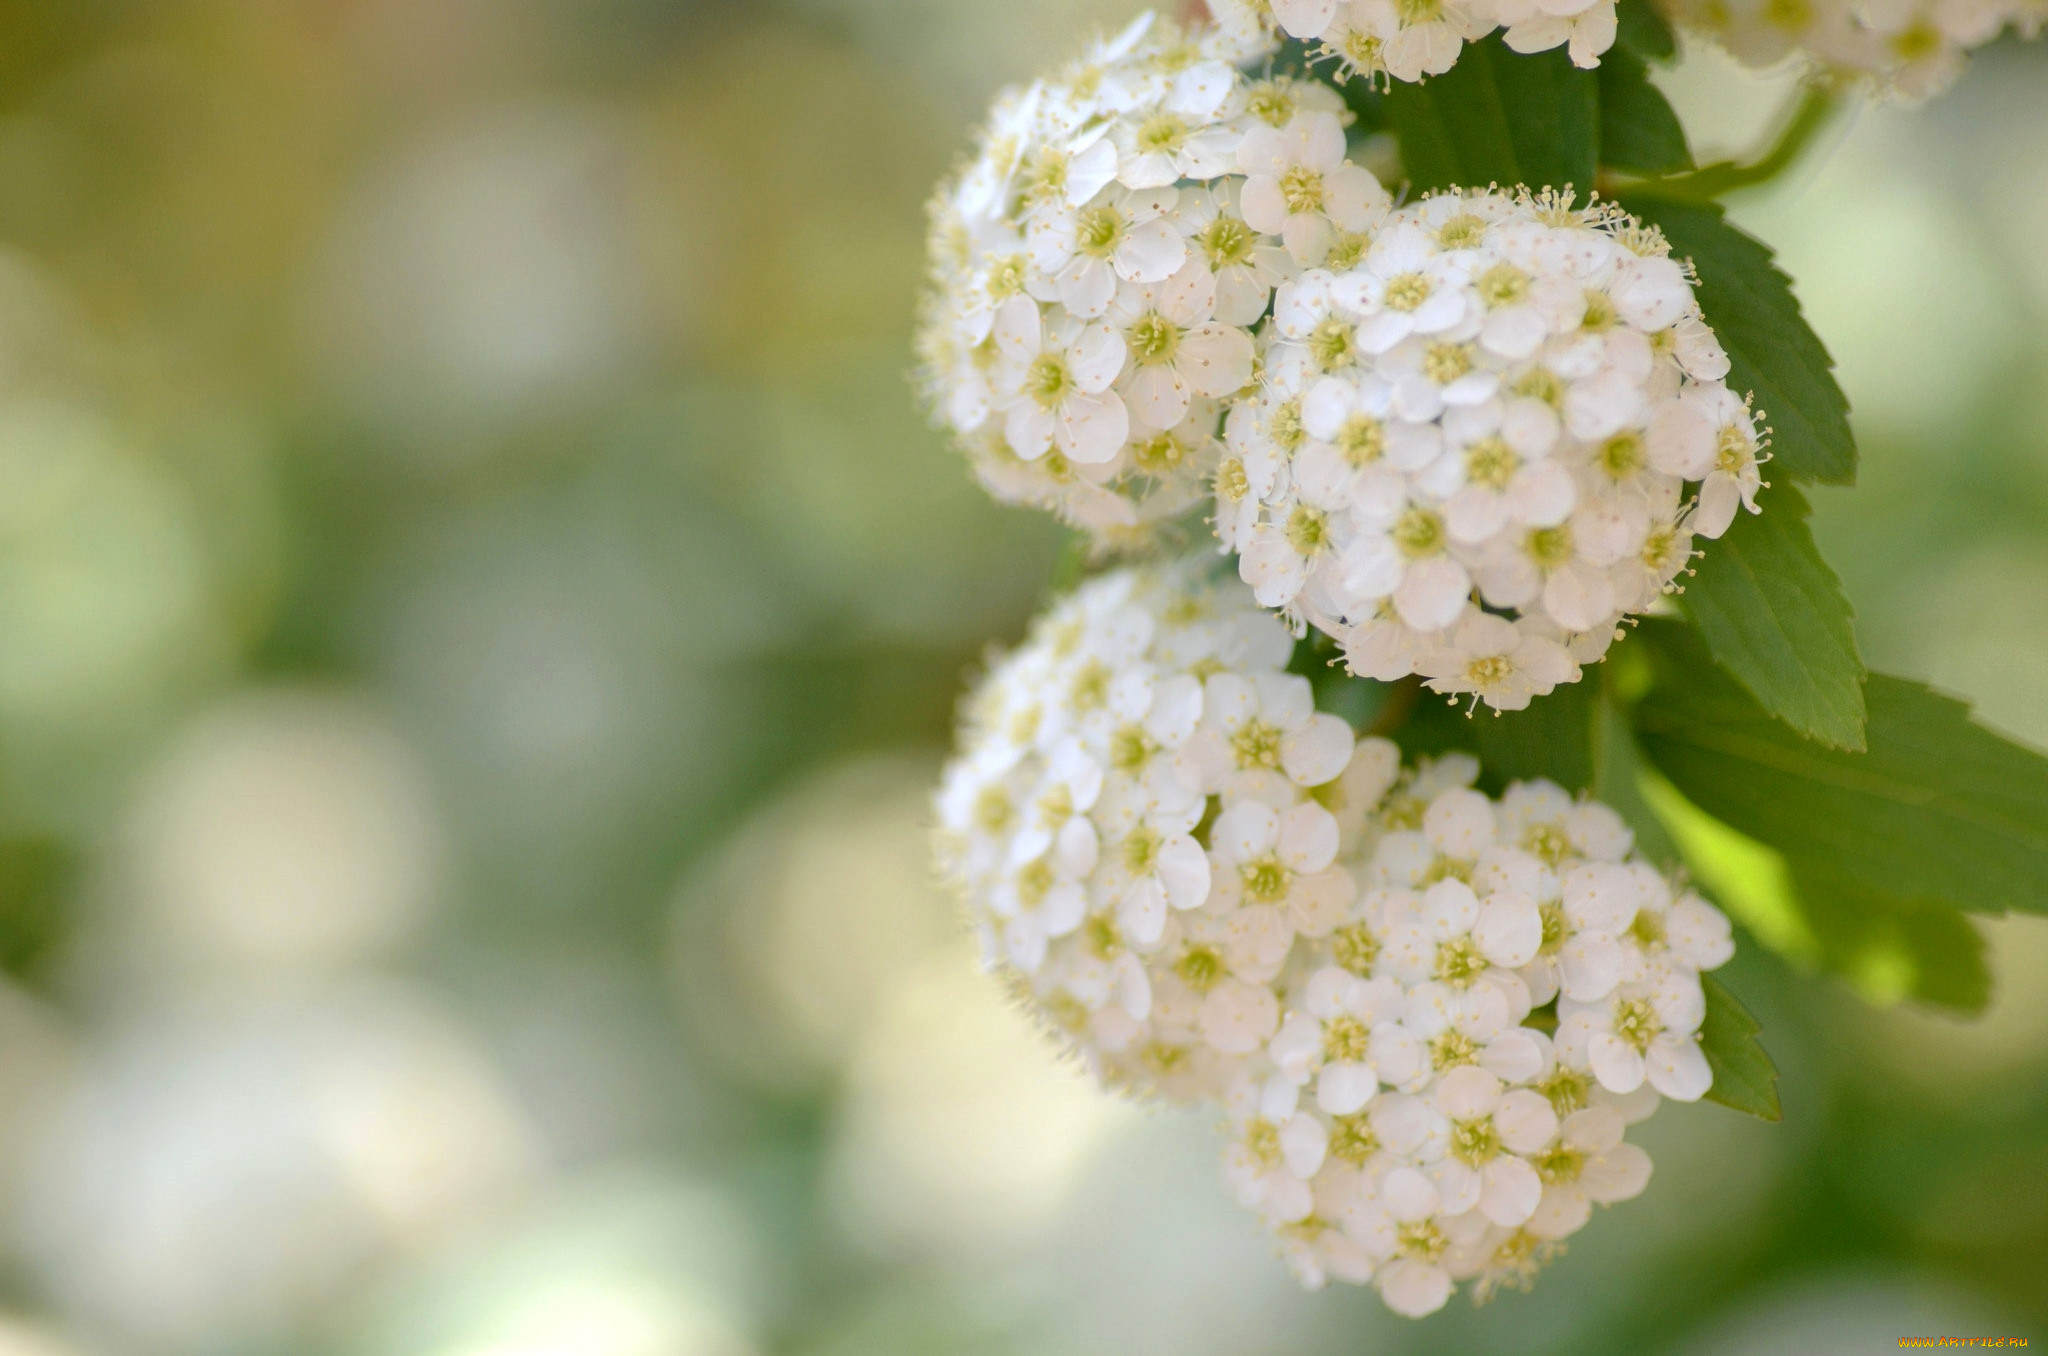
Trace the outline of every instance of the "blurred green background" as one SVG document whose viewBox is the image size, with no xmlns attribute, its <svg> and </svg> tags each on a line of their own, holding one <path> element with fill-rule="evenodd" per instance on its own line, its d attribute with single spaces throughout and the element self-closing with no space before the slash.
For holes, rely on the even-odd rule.
<svg viewBox="0 0 2048 1356">
<path fill-rule="evenodd" d="M 915 413 L 904 379 L 926 196 L 992 92 L 1137 6 L 1117 0 L 12 0 L 0 7 L 0 1356 L 848 1356 L 888 1353 L 1868 1352 L 1908 1335 L 2048 1333 L 2048 924 L 1993 925 L 1999 999 L 1981 1024 L 1864 1007 L 1837 981 L 1795 976 L 1752 945 L 1732 971 L 1784 1073 L 1785 1123 L 1770 1127 L 1716 1107 L 1671 1108 L 1648 1127 L 1653 1187 L 1582 1234 L 1535 1290 L 1412 1326 L 1354 1291 L 1304 1297 L 1217 1184 L 1214 1141 L 1199 1120 L 1112 1102 L 1058 1062 L 979 975 L 926 866 L 923 812 L 963 675 L 1036 606 L 1058 542 L 1047 522 L 990 505 Z M 1872 663 L 1956 690 L 2011 734 L 2048 745 L 2048 51 L 2004 46 L 1925 112 L 1865 111 L 1826 156 L 1738 210 L 1784 257 L 1857 405 L 1865 483 L 1821 498 L 1820 535 L 1851 586 Z M 1665 80 L 1704 150 L 1745 146 L 1785 95 L 1701 53 Z"/>
</svg>

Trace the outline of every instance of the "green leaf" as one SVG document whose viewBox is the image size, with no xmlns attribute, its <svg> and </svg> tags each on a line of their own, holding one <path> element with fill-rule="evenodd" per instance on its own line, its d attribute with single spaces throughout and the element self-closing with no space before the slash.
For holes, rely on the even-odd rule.
<svg viewBox="0 0 2048 1356">
<path fill-rule="evenodd" d="M 1647 768 L 1640 773 L 1639 792 L 1678 847 L 1686 868 L 1712 900 L 1763 946 L 1808 970 L 1820 965 L 1824 952 L 1798 896 L 1789 865 L 1781 853 L 1727 826 L 1695 806 L 1665 779 Z"/>
<path fill-rule="evenodd" d="M 1598 71 L 1600 110 L 1600 164 L 1646 174 L 1667 174 L 1695 167 L 1682 124 L 1664 95 L 1650 80 L 1642 57 L 1619 45 L 1604 56 Z"/>
<path fill-rule="evenodd" d="M 1677 257 L 1691 259 L 1699 276 L 1698 300 L 1703 314 L 1727 351 L 1731 364 L 1728 386 L 1752 396 L 1773 431 L 1773 470 L 1793 478 L 1840 485 L 1854 483 L 1858 456 L 1848 422 L 1848 403 L 1833 376 L 1833 359 L 1805 321 L 1789 280 L 1774 264 L 1770 249 L 1728 223 L 1718 206 L 1643 195 L 1623 195 L 1622 206 L 1663 230 Z"/>
<path fill-rule="evenodd" d="M 1836 575 L 1820 556 L 1807 523 L 1810 505 L 1796 488 L 1788 484 L 1769 490 L 1757 516 L 1741 512 L 1721 540 L 1702 544 L 1706 556 L 1681 596 L 1684 607 L 1716 661 L 1739 680 L 1766 710 L 1810 738 L 1840 749 L 1864 748 L 1865 668 L 1858 652 L 1851 609 Z"/>
<path fill-rule="evenodd" d="M 1703 973 L 1701 979 L 1706 998 L 1706 1015 L 1701 1031 L 1701 1045 L 1714 1077 L 1706 1099 L 1774 1123 L 1782 1119 L 1775 1065 L 1756 1038 L 1761 1026 L 1716 977 Z"/>
<path fill-rule="evenodd" d="M 1645 762 L 1618 702 L 1610 699 L 1600 702 L 1595 730 L 1597 772 L 1592 795 L 1621 814 L 1633 830 L 1635 850 L 1661 870 L 1669 871 L 1680 863 L 1680 849 L 1644 793 Z"/>
<path fill-rule="evenodd" d="M 1620 0 L 1617 9 L 1618 31 L 1615 50 L 1626 50 L 1647 61 L 1667 63 L 1675 59 L 1677 52 L 1676 38 L 1672 28 L 1649 0 Z"/>
<path fill-rule="evenodd" d="M 1875 891 L 1836 870 L 1810 862 L 1793 865 L 1800 906 L 1818 940 L 1825 968 L 1845 975 L 1866 999 L 1885 1004 L 1909 997 L 1967 1015 L 1979 1015 L 1990 1001 L 1991 985 L 1983 937 L 1970 920 L 1949 904 L 1921 899 L 1901 899 Z"/>
<path fill-rule="evenodd" d="M 1600 703 L 1599 683 L 1589 680 L 1559 686 L 1550 696 L 1536 698 L 1526 710 L 1511 712 L 1477 711 L 1472 717 L 1472 734 L 1488 777 L 1502 783 L 1546 777 L 1571 791 L 1590 790 L 1596 777 L 1594 730 Z"/>
<path fill-rule="evenodd" d="M 1867 1000 L 1884 1006 L 1909 998 L 1969 1014 L 1981 1011 L 1990 993 L 1990 977 L 1983 960 L 1983 940 L 1969 920 L 1948 904 L 1883 895 L 1811 861 L 1794 865 L 1781 853 L 1709 817 L 1662 778 L 1650 773 L 1641 782 L 1642 793 L 1680 845 L 1687 868 L 1713 900 L 1762 944 L 1807 972 L 1822 969 L 1842 976 Z"/>
<path fill-rule="evenodd" d="M 1656 681 L 1632 712 L 1638 739 L 1649 760 L 1696 806 L 1737 830 L 1782 852 L 1795 863 L 1832 870 L 1872 891 L 1895 898 L 1933 901 L 1976 912 L 2022 911 L 2048 915 L 2048 759 L 1973 723 L 1966 705 L 1920 684 L 1873 673 L 1867 683 L 1867 753 L 1833 750 L 1806 740 L 1765 711 L 1736 683 L 1713 665 L 1694 630 L 1654 619 L 1637 630 L 1652 656 Z"/>
<path fill-rule="evenodd" d="M 1481 187 L 1488 185 L 1591 189 L 1595 181 L 1599 131 L 1599 86 L 1595 72 L 1575 68 L 1562 48 L 1529 56 L 1512 53 L 1497 35 L 1466 47 L 1451 71 L 1419 83 L 1394 82 L 1384 101 L 1413 188 L 1418 192 L 1454 186 Z"/>
</svg>

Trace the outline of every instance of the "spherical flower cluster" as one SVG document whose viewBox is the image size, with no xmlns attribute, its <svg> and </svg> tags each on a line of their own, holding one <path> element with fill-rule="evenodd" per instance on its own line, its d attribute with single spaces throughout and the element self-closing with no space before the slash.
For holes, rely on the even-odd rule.
<svg viewBox="0 0 2048 1356">
<path fill-rule="evenodd" d="M 1525 1285 L 1561 1241 L 1587 1223 L 1592 1205 L 1627 1199 L 1644 1188 L 1651 1164 L 1623 1133 L 1665 1099 L 1697 1101 L 1712 1082 L 1698 1039 L 1705 1003 L 1699 976 L 1733 954 L 1729 923 L 1715 908 L 1631 855 L 1631 835 L 1615 812 L 1543 782 L 1513 784 L 1498 803 L 1464 785 L 1478 769 L 1458 758 L 1411 775 L 1367 817 L 1369 852 L 1354 859 L 1362 891 L 1349 918 L 1304 951 L 1283 988 L 1283 1017 L 1263 1067 L 1244 1071 L 1229 1097 L 1233 1130 L 1226 1171 L 1241 1200 L 1265 1217 L 1298 1275 L 1311 1286 L 1333 1278 L 1374 1285 L 1393 1310 L 1416 1317 L 1442 1306 L 1458 1281 Z"/>
<path fill-rule="evenodd" d="M 934 415 L 961 441 L 982 480 L 1001 500 L 1042 506 L 1110 541 L 1197 507 L 1219 465 L 1221 407 L 1254 379 L 1253 328 L 1267 312 L 1274 285 L 1327 259 L 1380 218 L 1389 196 L 1369 172 L 1345 162 L 1344 103 L 1327 85 L 1283 78 L 1251 79 L 1238 65 L 1271 48 L 1263 33 L 1208 25 L 1185 30 L 1149 14 L 1054 77 L 1001 95 L 972 161 L 943 187 L 932 208 L 931 275 L 920 325 L 921 380 Z"/>
<path fill-rule="evenodd" d="M 2048 0 L 1815 0 L 1791 6 L 1772 0 L 1661 0 L 1672 21 L 1713 38 L 1741 62 L 1760 69 L 1776 66 L 1796 53 L 1837 74 L 1868 81 L 1895 98 L 1917 101 L 1942 91 L 1963 71 L 1968 52 L 1992 41 L 2009 29 L 2033 38 L 2048 24 Z"/>
<path fill-rule="evenodd" d="M 1262 341 L 1261 386 L 1228 413 L 1225 442 L 1248 492 L 1218 478 L 1218 530 L 1262 602 L 1322 628 L 1342 643 L 1352 671 L 1388 681 L 1420 672 L 1438 692 L 1469 693 L 1499 709 L 1520 709 L 1604 654 L 1619 620 L 1649 607 L 1688 564 L 1694 536 L 1719 537 L 1741 507 L 1755 512 L 1763 442 L 1748 404 L 1723 384 L 1729 360 L 1699 313 L 1690 276 L 1657 233 L 1605 205 L 1576 209 L 1552 195 L 1452 190 L 1390 213 L 1353 267 L 1310 269 L 1280 285 Z"/>
<path fill-rule="evenodd" d="M 960 888 L 990 964 L 1000 965 L 1104 1078 L 1180 1099 L 1215 1097 L 1279 1027 L 1275 984 L 1302 938 L 1326 935 L 1354 904 L 1355 879 L 1335 863 L 1341 842 L 1358 834 L 1357 807 L 1375 802 L 1392 781 L 1398 760 L 1383 741 L 1354 756 L 1354 735 L 1340 718 L 1316 712 L 1307 680 L 1284 672 L 1294 642 L 1234 579 L 1206 582 L 1199 563 L 1158 570 L 1120 570 L 1089 583 L 1038 621 L 1027 644 L 997 664 L 968 705 L 959 752 L 937 798 L 941 866 Z"/>
<path fill-rule="evenodd" d="M 1522 1285 L 1598 1205 L 1638 1194 L 1650 1162 L 1624 1135 L 1663 1099 L 1697 1100 L 1712 1082 L 1697 1036 L 1706 1010 L 1699 976 L 1733 953 L 1729 924 L 1713 907 L 1631 855 L 1632 836 L 1615 812 L 1541 782 L 1512 785 L 1498 803 L 1472 789 L 1479 768 L 1461 754 L 1403 771 L 1395 747 L 1315 710 L 1308 683 L 1284 671 L 1292 642 L 1235 580 L 1209 580 L 1188 565 L 1119 571 L 1090 582 L 1039 621 L 1026 645 L 997 663 L 968 706 L 961 748 L 937 796 L 941 864 L 959 886 L 989 962 L 1108 1081 L 1146 1093 L 1219 1105 L 1227 1115 L 1226 1183 L 1275 1233 L 1282 1254 L 1306 1285 L 1337 1279 L 1375 1286 L 1391 1309 L 1416 1317 L 1442 1306 L 1458 1281 Z"/>
<path fill-rule="evenodd" d="M 1618 35 L 1615 0 L 1210 0 L 1210 6 L 1226 30 L 1250 33 L 1265 25 L 1317 46 L 1321 54 L 1338 60 L 1347 75 L 1365 78 L 1386 77 L 1412 83 L 1450 70 L 1466 43 L 1478 41 L 1499 28 L 1509 49 L 1527 54 L 1566 46 L 1574 65 L 1594 68 Z"/>
</svg>

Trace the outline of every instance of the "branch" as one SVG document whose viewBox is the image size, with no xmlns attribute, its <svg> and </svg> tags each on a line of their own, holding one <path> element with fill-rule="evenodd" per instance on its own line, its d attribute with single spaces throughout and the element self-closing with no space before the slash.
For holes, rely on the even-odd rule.
<svg viewBox="0 0 2048 1356">
<path fill-rule="evenodd" d="M 1835 88 L 1824 81 L 1807 84 L 1769 145 L 1752 159 L 1720 161 L 1686 173 L 1610 184 L 1608 191 L 1695 201 L 1712 201 L 1732 192 L 1774 181 L 1798 162 L 1845 109 L 1845 101 Z"/>
</svg>

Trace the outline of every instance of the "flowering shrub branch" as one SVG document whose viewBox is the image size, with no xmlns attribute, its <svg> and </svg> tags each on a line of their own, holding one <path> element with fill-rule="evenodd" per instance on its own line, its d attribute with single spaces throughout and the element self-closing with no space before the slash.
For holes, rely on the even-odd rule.
<svg viewBox="0 0 2048 1356">
<path fill-rule="evenodd" d="M 1216 1109 L 1226 1130 L 1225 1179 L 1305 1284 L 1370 1284 L 1397 1313 L 1430 1314 L 1459 1287 L 1524 1286 L 1594 1210 L 1643 1191 L 1652 1165 L 1625 1133 L 1666 1101 L 1707 1101 L 1777 1120 L 1776 1075 L 1754 1019 L 1713 973 L 1735 956 L 1734 928 L 1696 882 L 1719 886 L 1738 924 L 1758 918 L 1757 878 L 1804 927 L 1757 931 L 1801 967 L 1894 976 L 1891 994 L 1972 1011 L 1989 990 L 1972 912 L 2048 910 L 2048 759 L 1993 735 L 1925 686 L 1866 672 L 1848 599 L 1814 542 L 1800 483 L 1853 484 L 1858 455 L 1832 362 L 1767 248 L 1727 222 L 1718 199 L 1783 174 L 1857 95 L 1919 96 L 1956 74 L 1964 48 L 2042 17 L 2038 0 L 1995 5 L 1964 26 L 1944 7 L 1800 6 L 1798 43 L 1817 69 L 1774 143 L 1752 160 L 1699 166 L 1649 71 L 1677 50 L 1667 16 L 1761 60 L 1781 13 L 1636 0 L 1216 0 L 1180 25 L 1150 15 L 998 102 L 972 156 L 936 196 L 919 344 L 923 395 L 990 492 L 1071 524 L 1052 606 L 974 689 L 937 802 L 940 852 L 995 973 L 1111 1087 Z"/>
</svg>

